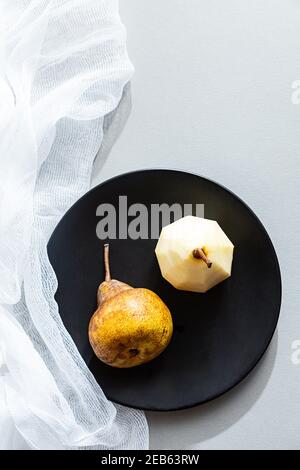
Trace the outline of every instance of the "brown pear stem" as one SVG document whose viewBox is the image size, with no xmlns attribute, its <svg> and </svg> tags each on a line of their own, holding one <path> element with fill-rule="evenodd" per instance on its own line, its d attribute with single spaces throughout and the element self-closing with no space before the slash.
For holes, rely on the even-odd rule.
<svg viewBox="0 0 300 470">
<path fill-rule="evenodd" d="M 193 250 L 193 254 L 194 258 L 198 259 L 202 259 L 206 264 L 209 267 L 207 268 L 211 268 L 212 264 L 212 262 L 208 259 L 203 250 L 204 249 L 197 248 Z"/>
<path fill-rule="evenodd" d="M 111 281 L 110 267 L 109 258 L 109 245 L 108 243 L 104 245 L 104 257 L 105 275 L 105 281 L 107 282 Z"/>
</svg>

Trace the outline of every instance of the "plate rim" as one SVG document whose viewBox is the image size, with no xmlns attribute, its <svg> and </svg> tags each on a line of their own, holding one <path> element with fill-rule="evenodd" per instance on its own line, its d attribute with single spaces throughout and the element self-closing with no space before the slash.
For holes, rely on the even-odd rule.
<svg viewBox="0 0 300 470">
<path fill-rule="evenodd" d="M 56 274 L 51 262 L 49 254 L 49 248 L 54 239 L 57 230 L 68 213 L 74 210 L 81 201 L 107 183 L 111 183 L 120 178 L 139 173 L 159 172 L 183 174 L 199 178 L 219 187 L 238 200 L 250 213 L 254 218 L 265 234 L 268 240 L 271 249 L 273 253 L 273 257 L 276 263 L 276 270 L 279 283 L 279 300 L 275 317 L 274 323 L 271 334 L 258 358 L 250 365 L 239 381 L 207 399 L 178 407 L 163 408 L 153 407 L 141 407 L 129 404 L 120 400 L 115 400 L 105 393 L 101 386 L 85 361 L 78 349 L 77 346 L 67 328 L 65 327 L 69 335 L 94 379 L 99 385 L 106 398 L 116 404 L 138 410 L 158 412 L 171 412 L 189 409 L 208 403 L 224 395 L 234 389 L 244 381 L 257 366 L 267 351 L 276 331 L 281 310 L 282 300 L 282 280 L 279 260 L 271 238 L 264 225 L 254 211 L 243 199 L 230 189 L 218 182 L 202 175 L 179 168 L 151 167 L 132 170 L 113 176 L 101 182 L 89 190 L 76 200 L 60 219 L 51 234 L 47 244 L 47 253 L 49 261 L 56 277 Z M 63 323 L 64 323 L 60 313 L 59 305 L 57 304 L 59 314 Z"/>
</svg>

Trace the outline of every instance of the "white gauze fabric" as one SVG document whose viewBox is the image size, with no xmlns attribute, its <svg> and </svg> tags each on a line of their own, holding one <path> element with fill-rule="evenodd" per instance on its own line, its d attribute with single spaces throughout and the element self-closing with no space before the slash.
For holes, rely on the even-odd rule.
<svg viewBox="0 0 300 470">
<path fill-rule="evenodd" d="M 66 210 L 89 188 L 93 161 L 102 143 L 104 117 L 118 106 L 125 85 L 131 77 L 132 68 L 126 52 L 125 31 L 118 14 L 118 2 L 113 0 L 0 0 L 0 271 L 0 448 L 65 449 L 77 448 L 142 449 L 148 447 L 148 427 L 142 412 L 115 405 L 108 401 L 86 366 L 61 321 L 54 297 L 57 286 L 55 276 L 47 257 L 46 244 L 53 229 Z"/>
</svg>

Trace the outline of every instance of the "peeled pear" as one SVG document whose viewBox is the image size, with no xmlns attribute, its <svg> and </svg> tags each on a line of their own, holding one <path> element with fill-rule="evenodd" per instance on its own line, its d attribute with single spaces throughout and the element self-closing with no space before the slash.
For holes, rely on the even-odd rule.
<svg viewBox="0 0 300 470">
<path fill-rule="evenodd" d="M 109 244 L 104 245 L 105 281 L 101 283 L 98 289 L 97 298 L 98 307 L 90 320 L 88 332 L 90 343 L 97 357 L 103 362 L 111 366 L 119 368 L 130 368 L 150 361 L 159 355 L 168 345 L 171 339 L 173 331 L 172 317 L 168 308 L 160 298 L 152 291 L 145 288 L 134 288 L 129 285 L 117 280 L 111 279 L 109 261 Z"/>
<path fill-rule="evenodd" d="M 186 216 L 164 227 L 161 232 L 155 251 L 160 268 L 162 276 L 177 289 L 203 293 L 207 291 L 230 276 L 232 264 L 234 246 L 217 222 L 212 220 L 191 216 Z"/>
</svg>

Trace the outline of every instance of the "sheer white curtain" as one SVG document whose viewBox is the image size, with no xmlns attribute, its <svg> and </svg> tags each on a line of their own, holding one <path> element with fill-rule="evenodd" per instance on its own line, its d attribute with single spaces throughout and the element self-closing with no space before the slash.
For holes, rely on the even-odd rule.
<svg viewBox="0 0 300 470">
<path fill-rule="evenodd" d="M 132 66 L 127 56 L 125 31 L 118 14 L 118 1 L 111 0 L 0 0 L 0 270 L 0 448 L 30 447 L 34 449 L 103 448 L 146 448 L 148 444 L 148 427 L 143 413 L 114 405 L 108 401 L 81 358 L 72 340 L 62 324 L 54 298 L 56 279 L 47 257 L 46 246 L 49 235 L 65 211 L 89 188 L 93 161 L 103 141 L 103 124 L 105 116 L 118 106 L 125 86 L 132 74 Z"/>
</svg>

